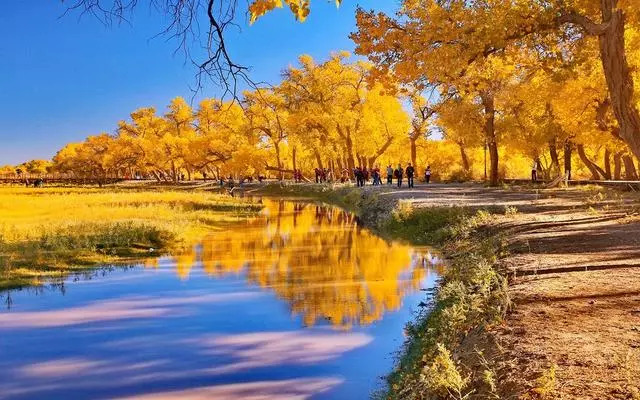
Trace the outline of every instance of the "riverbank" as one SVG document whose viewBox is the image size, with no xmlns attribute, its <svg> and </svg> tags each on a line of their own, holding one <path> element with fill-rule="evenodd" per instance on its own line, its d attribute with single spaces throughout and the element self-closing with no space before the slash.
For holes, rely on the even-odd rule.
<svg viewBox="0 0 640 400">
<path fill-rule="evenodd" d="M 209 232 L 258 211 L 262 207 L 242 200 L 201 191 L 188 192 L 157 188 L 152 189 L 94 188 L 16 188 L 2 187 L 0 193 L 0 290 L 41 284 L 45 281 L 64 278 L 70 273 L 86 270 L 101 264 L 131 264 L 190 246 Z"/>
<path fill-rule="evenodd" d="M 640 264 L 640 203 L 637 195 L 621 193 L 597 187 L 545 190 L 522 188 L 490 189 L 475 185 L 436 185 L 418 187 L 414 190 L 377 188 L 333 188 L 304 185 L 266 188 L 267 192 L 312 197 L 351 209 L 363 218 L 364 223 L 386 236 L 400 238 L 419 244 L 428 243 L 438 245 L 451 260 L 451 266 L 430 305 L 429 312 L 419 316 L 407 329 L 408 341 L 395 369 L 389 378 L 389 393 L 384 397 L 397 398 L 461 397 L 476 398 L 638 398 L 640 377 L 640 280 L 637 268 Z"/>
</svg>

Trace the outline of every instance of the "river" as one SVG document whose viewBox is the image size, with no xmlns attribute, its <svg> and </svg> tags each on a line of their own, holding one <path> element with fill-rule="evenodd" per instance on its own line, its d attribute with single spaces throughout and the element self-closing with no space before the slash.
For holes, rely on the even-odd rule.
<svg viewBox="0 0 640 400">
<path fill-rule="evenodd" d="M 256 217 L 211 233 L 189 251 L 180 255 L 155 259 L 127 268 L 106 268 L 87 276 L 72 277 L 57 285 L 1 294 L 6 306 L 0 312 L 0 399 L 106 399 L 119 398 L 158 399 L 365 399 L 382 386 L 382 377 L 391 370 L 396 352 L 402 347 L 404 327 L 428 296 L 425 291 L 434 287 L 438 260 L 426 250 L 385 241 L 360 226 L 353 215 L 338 209 L 313 203 L 264 199 L 265 210 Z"/>
</svg>

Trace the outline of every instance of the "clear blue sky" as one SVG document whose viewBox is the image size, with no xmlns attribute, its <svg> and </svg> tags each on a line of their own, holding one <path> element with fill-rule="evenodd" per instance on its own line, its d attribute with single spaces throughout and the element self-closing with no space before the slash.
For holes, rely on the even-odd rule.
<svg viewBox="0 0 640 400">
<path fill-rule="evenodd" d="M 127 118 L 129 113 L 139 107 L 154 106 L 162 113 L 170 99 L 176 96 L 191 98 L 190 86 L 194 83 L 194 68 L 186 64 L 182 54 L 173 54 L 177 43 L 154 37 L 164 26 L 161 16 L 141 4 L 131 20 L 132 24 L 108 27 L 88 16 L 78 20 L 77 15 L 59 18 L 65 9 L 60 1 L 42 0 L 8 1 L 0 15 L 0 159 L 0 165 L 15 164 L 34 158 L 50 158 L 67 142 L 81 140 L 91 134 L 114 131 L 118 121 Z M 353 50 L 354 45 L 347 36 L 355 29 L 355 1 L 345 0 L 339 10 L 332 2 L 313 0 L 311 14 L 304 24 L 297 23 L 287 9 L 277 10 L 250 26 L 240 20 L 242 32 L 229 34 L 228 45 L 238 63 L 252 66 L 252 77 L 257 81 L 278 82 L 280 71 L 296 61 L 297 55 L 305 53 L 322 60 L 333 50 Z M 397 1 L 381 0 L 359 0 L 363 8 L 391 12 L 397 8 Z M 218 92 L 212 86 L 203 92 L 202 96 L 215 96 Z"/>
</svg>

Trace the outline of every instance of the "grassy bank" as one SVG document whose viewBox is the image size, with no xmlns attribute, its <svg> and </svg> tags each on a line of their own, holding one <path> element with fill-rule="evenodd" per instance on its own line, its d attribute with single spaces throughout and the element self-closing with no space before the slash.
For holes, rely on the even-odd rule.
<svg viewBox="0 0 640 400">
<path fill-rule="evenodd" d="M 40 284 L 45 279 L 65 276 L 69 273 L 104 263 L 121 263 L 159 255 L 169 251 L 179 251 L 182 247 L 190 246 L 211 230 L 257 211 L 260 207 L 230 197 L 201 192 L 159 190 L 149 191 L 73 188 L 0 188 L 0 289 Z"/>
<path fill-rule="evenodd" d="M 505 216 L 496 214 L 496 210 L 475 210 L 457 207 L 412 208 L 408 202 L 390 200 L 379 192 L 348 187 L 334 188 L 318 185 L 285 186 L 270 185 L 263 192 L 277 195 L 310 197 L 343 207 L 356 213 L 366 225 L 384 237 L 403 240 L 418 245 L 430 245 L 438 247 L 449 261 L 448 267 L 443 275 L 438 289 L 431 299 L 429 307 L 407 326 L 407 339 L 394 369 L 387 379 L 388 384 L 385 392 L 380 394 L 380 398 L 403 399 L 447 398 L 490 398 L 497 395 L 496 376 L 490 361 L 491 345 L 478 339 L 483 335 L 484 328 L 500 321 L 509 306 L 506 277 L 497 267 L 497 260 L 503 256 L 503 241 L 498 232 L 491 229 L 491 223 Z M 502 210 L 499 214 L 509 214 L 514 210 Z"/>
</svg>

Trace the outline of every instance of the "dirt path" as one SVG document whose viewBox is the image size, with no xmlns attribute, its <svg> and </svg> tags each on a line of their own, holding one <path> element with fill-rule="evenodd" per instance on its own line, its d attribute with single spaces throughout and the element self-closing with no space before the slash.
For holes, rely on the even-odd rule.
<svg viewBox="0 0 640 400">
<path fill-rule="evenodd" d="M 640 399 L 640 196 L 596 188 L 579 188 L 544 190 L 520 189 L 488 189 L 475 185 L 430 185 L 408 190 L 399 189 L 381 195 L 410 201 L 416 206 L 453 205 L 476 207 L 509 207 L 512 217 L 495 221 L 507 235 L 510 255 L 502 261 L 514 276 L 509 290 L 515 306 L 503 325 L 495 328 L 493 333 L 503 351 L 499 377 L 513 388 L 514 397 L 533 398 L 596 399 Z"/>
</svg>

